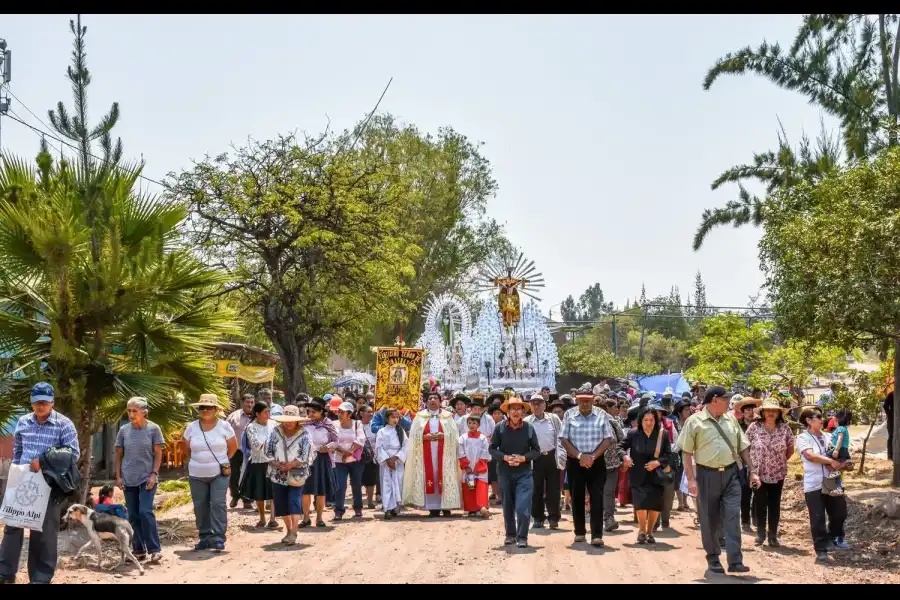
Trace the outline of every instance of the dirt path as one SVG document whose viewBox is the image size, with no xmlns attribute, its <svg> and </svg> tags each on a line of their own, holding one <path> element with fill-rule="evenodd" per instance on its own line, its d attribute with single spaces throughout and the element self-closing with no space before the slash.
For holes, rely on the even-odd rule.
<svg viewBox="0 0 900 600">
<path fill-rule="evenodd" d="M 225 553 L 193 552 L 188 542 L 165 547 L 163 564 L 146 566 L 146 574 L 141 578 L 134 567 L 121 568 L 115 573 L 99 572 L 94 565 L 72 564 L 71 558 L 62 558 L 55 583 L 193 583 L 210 582 L 239 583 L 336 582 L 359 583 L 619 583 L 643 582 L 666 583 L 737 583 L 900 582 L 900 574 L 875 568 L 814 565 L 807 530 L 795 539 L 783 539 L 787 547 L 776 550 L 754 547 L 751 536 L 744 535 L 745 562 L 753 571 L 742 577 L 706 574 L 704 556 L 692 513 L 678 513 L 673 519 L 673 530 L 658 535 L 656 547 L 635 545 L 636 526 L 630 523 L 630 510 L 619 509 L 620 530 L 606 536 L 606 549 L 593 549 L 585 544 L 573 545 L 572 519 L 567 513 L 558 531 L 533 531 L 529 539 L 531 547 L 524 549 L 502 546 L 502 517 L 496 508 L 490 520 L 462 518 L 425 519 L 421 513 L 409 512 L 392 522 L 383 522 L 381 511 L 366 511 L 362 522 L 344 521 L 324 529 L 307 529 L 300 533 L 301 546 L 285 547 L 278 543 L 284 532 L 256 531 L 249 528 L 257 519 L 250 513 L 238 509 L 229 512 L 231 532 Z M 805 513 L 792 517 L 790 528 L 802 532 Z"/>
</svg>

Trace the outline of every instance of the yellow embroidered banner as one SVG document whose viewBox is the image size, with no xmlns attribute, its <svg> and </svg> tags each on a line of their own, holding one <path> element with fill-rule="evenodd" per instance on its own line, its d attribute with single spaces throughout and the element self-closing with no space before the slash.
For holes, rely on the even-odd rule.
<svg viewBox="0 0 900 600">
<path fill-rule="evenodd" d="M 375 408 L 379 409 L 386 406 L 396 408 L 406 408 L 411 411 L 418 411 L 420 405 L 421 391 L 421 376 L 424 350 L 420 348 L 388 347 L 378 347 L 376 351 L 376 391 Z"/>
<path fill-rule="evenodd" d="M 239 361 L 233 360 L 218 360 L 207 363 L 207 367 L 221 377 L 235 377 L 253 383 L 266 383 L 274 380 L 275 372 L 275 367 L 245 365 Z"/>
</svg>

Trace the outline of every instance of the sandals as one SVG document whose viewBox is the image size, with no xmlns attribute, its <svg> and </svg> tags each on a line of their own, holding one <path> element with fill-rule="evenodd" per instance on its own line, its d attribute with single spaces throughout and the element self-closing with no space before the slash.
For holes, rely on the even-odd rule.
<svg viewBox="0 0 900 600">
<path fill-rule="evenodd" d="M 267 524 L 267 523 L 263 518 L 262 520 L 258 521 L 254 527 L 257 528 L 264 528 Z"/>
</svg>

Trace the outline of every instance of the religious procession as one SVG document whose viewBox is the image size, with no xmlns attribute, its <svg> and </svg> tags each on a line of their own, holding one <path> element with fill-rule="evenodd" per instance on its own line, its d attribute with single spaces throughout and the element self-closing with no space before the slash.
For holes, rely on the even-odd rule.
<svg viewBox="0 0 900 600">
<path fill-rule="evenodd" d="M 79 15 L 6 15 L 0 36 L 0 584 L 305 584 L 900 583 L 900 431 L 893 385 L 900 374 L 900 291 L 897 220 L 900 15 L 679 15 L 591 15 Z M 146 74 L 151 63 L 179 94 L 158 94 Z M 735 40 L 776 40 L 725 54 Z M 802 127 L 814 121 L 823 128 L 812 143 Z M 738 196 L 706 208 L 729 189 Z M 240 88 L 222 86 L 241 72 Z"/>
</svg>

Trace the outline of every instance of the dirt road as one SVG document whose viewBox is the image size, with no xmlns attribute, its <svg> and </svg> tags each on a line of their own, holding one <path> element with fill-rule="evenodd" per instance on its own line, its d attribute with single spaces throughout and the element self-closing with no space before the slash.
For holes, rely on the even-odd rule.
<svg viewBox="0 0 900 600">
<path fill-rule="evenodd" d="M 814 565 L 804 513 L 790 517 L 788 528 L 799 532 L 794 540 L 785 536 L 783 549 L 755 548 L 749 535 L 744 536 L 745 562 L 753 571 L 741 577 L 705 573 L 704 556 L 692 513 L 679 513 L 674 517 L 672 530 L 658 534 L 656 546 L 638 546 L 629 510 L 619 509 L 620 530 L 605 536 L 607 548 L 597 550 L 585 544 L 573 545 L 572 520 L 567 513 L 558 531 L 542 530 L 531 532 L 528 549 L 502 546 L 502 517 L 496 507 L 490 520 L 459 518 L 426 519 L 421 513 L 409 512 L 394 521 L 384 522 L 380 511 L 365 511 L 364 520 L 337 522 L 325 529 L 306 529 L 300 535 L 301 544 L 287 548 L 278 543 L 284 532 L 252 531 L 255 516 L 239 509 L 230 511 L 229 536 L 226 553 L 192 552 L 188 540 L 181 545 L 167 545 L 161 565 L 148 565 L 142 578 L 133 566 L 121 567 L 114 573 L 98 571 L 95 564 L 72 564 L 71 558 L 62 558 L 55 583 L 303 583 L 307 582 L 388 583 L 619 583 L 643 582 L 664 583 L 735 583 L 900 582 L 899 574 L 878 569 L 834 565 L 827 567 Z"/>
</svg>

